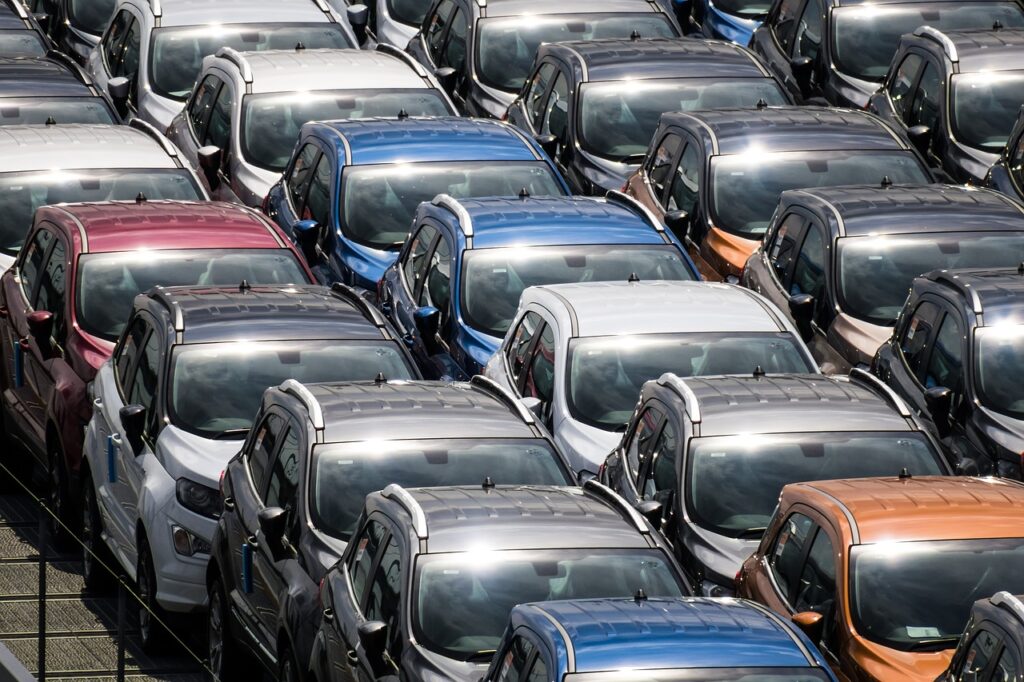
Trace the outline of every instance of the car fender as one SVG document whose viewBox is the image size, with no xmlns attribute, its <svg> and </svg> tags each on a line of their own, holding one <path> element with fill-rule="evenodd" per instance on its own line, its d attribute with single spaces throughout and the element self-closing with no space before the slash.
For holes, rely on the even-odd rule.
<svg viewBox="0 0 1024 682">
<path fill-rule="evenodd" d="M 280 597 L 281 607 L 278 614 L 278 632 L 285 635 L 300 666 L 307 667 L 311 659 L 314 643 L 318 637 L 321 618 L 318 586 L 296 560 L 286 560 L 278 564 L 282 569 L 285 586 Z M 283 643 L 279 634 L 277 643 L 278 655 Z"/>
<path fill-rule="evenodd" d="M 80 468 L 84 434 L 83 424 L 87 424 L 91 416 L 90 404 L 87 397 L 85 382 L 62 359 L 55 359 L 50 362 L 49 371 L 54 375 L 54 383 L 51 393 L 47 398 L 47 423 L 53 425 L 53 431 L 57 434 L 68 471 L 76 477 Z"/>
</svg>

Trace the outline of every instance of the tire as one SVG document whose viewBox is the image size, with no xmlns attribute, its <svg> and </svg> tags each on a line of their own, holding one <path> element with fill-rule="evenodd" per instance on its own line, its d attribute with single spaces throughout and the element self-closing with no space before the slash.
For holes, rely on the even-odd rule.
<svg viewBox="0 0 1024 682">
<path fill-rule="evenodd" d="M 166 622 L 166 615 L 157 602 L 156 597 L 157 582 L 151 554 L 146 537 L 142 535 L 139 540 L 136 580 L 139 600 L 138 609 L 138 618 L 139 634 L 143 650 L 150 654 L 165 651 L 169 637 L 161 622 Z"/>
<path fill-rule="evenodd" d="M 230 614 L 226 595 L 220 579 L 215 578 L 209 588 L 209 609 L 207 615 L 207 639 L 208 679 L 212 682 L 233 682 L 244 679 L 247 673 L 251 671 L 251 666 L 238 655 L 237 646 L 232 637 L 230 626 Z"/>
<path fill-rule="evenodd" d="M 113 557 L 102 537 L 102 519 L 99 512 L 94 485 L 90 472 L 86 469 L 83 476 L 82 493 L 81 541 L 83 546 L 83 575 L 86 588 L 93 592 L 106 592 L 113 582 L 110 570 L 114 569 Z"/>
<path fill-rule="evenodd" d="M 78 515 L 74 513 L 67 472 L 63 455 L 59 448 L 50 447 L 48 457 L 47 488 L 47 503 L 51 513 L 46 516 L 49 524 L 50 535 L 56 547 L 67 550 L 72 544 L 72 538 L 77 529 Z"/>
</svg>

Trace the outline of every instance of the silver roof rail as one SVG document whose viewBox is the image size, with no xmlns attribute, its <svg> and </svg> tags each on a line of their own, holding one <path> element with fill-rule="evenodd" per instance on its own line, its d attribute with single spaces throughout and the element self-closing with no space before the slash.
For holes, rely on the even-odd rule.
<svg viewBox="0 0 1024 682">
<path fill-rule="evenodd" d="M 324 0 L 313 0 L 318 9 L 327 16 L 328 19 L 333 23 L 338 23 L 335 16 L 330 7 Z"/>
<path fill-rule="evenodd" d="M 468 239 L 472 239 L 474 232 L 472 221 L 468 211 L 455 199 L 447 194 L 439 194 L 430 202 L 436 206 L 440 206 L 445 208 L 452 212 L 457 218 L 461 229 L 463 233 Z"/>
<path fill-rule="evenodd" d="M 161 0 L 148 0 L 150 7 L 155 19 L 155 27 L 160 27 L 161 23 L 162 13 L 163 15 Z"/>
<path fill-rule="evenodd" d="M 661 233 L 665 233 L 666 229 L 665 225 L 655 217 L 655 216 L 649 209 L 636 199 L 622 192 L 615 190 L 609 190 L 606 195 L 606 200 L 638 210 L 652 226 L 656 230 Z"/>
<path fill-rule="evenodd" d="M 617 509 L 621 513 L 643 534 L 650 534 L 651 530 L 649 525 L 640 513 L 626 502 L 623 498 L 611 489 L 594 479 L 589 479 L 582 484 L 583 490 L 593 494 Z"/>
<path fill-rule="evenodd" d="M 865 382 L 870 384 L 882 393 L 889 403 L 893 405 L 899 413 L 901 417 L 908 418 L 912 416 L 908 407 L 904 401 L 886 384 L 877 377 L 864 369 L 858 368 L 853 368 L 850 372 L 850 378 L 858 378 Z"/>
<path fill-rule="evenodd" d="M 999 591 L 991 598 L 991 602 L 995 605 L 1004 607 L 1011 611 L 1023 624 L 1024 622 L 1024 603 L 1017 597 L 1006 591 Z"/>
<path fill-rule="evenodd" d="M 377 328 L 382 329 L 387 327 L 387 322 L 380 310 L 374 306 L 366 299 L 360 295 L 351 287 L 340 282 L 334 282 L 331 287 L 331 292 L 337 294 L 355 307 L 366 316 L 369 317 Z"/>
<path fill-rule="evenodd" d="M 397 484 L 391 483 L 382 492 L 383 496 L 396 502 L 408 511 L 412 519 L 414 531 L 420 540 L 428 537 L 428 530 L 425 513 L 420 505 L 410 493 Z"/>
<path fill-rule="evenodd" d="M 972 308 L 973 313 L 977 315 L 982 315 L 984 311 L 980 298 L 975 290 L 968 284 L 960 280 L 958 276 L 951 273 L 947 270 L 940 270 L 935 279 L 940 283 L 944 283 L 971 298 Z"/>
<path fill-rule="evenodd" d="M 294 379 L 288 379 L 280 384 L 279 389 L 286 393 L 293 395 L 301 400 L 309 411 L 311 421 L 315 429 L 319 430 L 323 430 L 325 425 L 321 407 L 315 396 L 301 383 Z"/>
<path fill-rule="evenodd" d="M 221 47 L 216 53 L 216 57 L 226 59 L 236 65 L 239 69 L 241 77 L 246 84 L 251 84 L 253 81 L 253 76 L 251 68 L 246 59 L 236 50 L 230 47 Z"/>
<path fill-rule="evenodd" d="M 26 6 L 22 4 L 22 0 L 11 0 L 10 4 L 12 8 L 17 14 L 20 20 L 29 20 L 29 15 Z"/>
<path fill-rule="evenodd" d="M 413 58 L 410 54 L 391 45 L 382 43 L 378 43 L 376 47 L 376 51 L 399 59 L 412 68 L 422 78 L 428 78 L 429 74 L 421 64 Z"/>
<path fill-rule="evenodd" d="M 481 389 L 497 398 L 515 411 L 524 422 L 529 425 L 534 425 L 536 420 L 532 412 L 528 409 L 507 390 L 499 384 L 488 377 L 481 375 L 475 375 L 469 381 L 470 385 Z"/>
<path fill-rule="evenodd" d="M 657 380 L 657 384 L 669 387 L 676 391 L 683 398 L 686 409 L 692 423 L 701 423 L 701 415 L 698 401 L 694 392 L 682 379 L 673 373 L 664 373 Z"/>
<path fill-rule="evenodd" d="M 958 52 L 955 45 L 951 39 L 941 31 L 928 25 L 921 26 L 914 30 L 915 36 L 928 38 L 940 44 L 952 62 L 958 62 Z"/>
</svg>

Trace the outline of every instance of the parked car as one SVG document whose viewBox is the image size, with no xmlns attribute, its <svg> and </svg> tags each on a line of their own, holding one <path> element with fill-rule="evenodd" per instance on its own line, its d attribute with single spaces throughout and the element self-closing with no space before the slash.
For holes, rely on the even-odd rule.
<svg viewBox="0 0 1024 682">
<path fill-rule="evenodd" d="M 684 377 L 711 374 L 752 374 L 758 367 L 771 374 L 816 372 L 817 367 L 795 329 L 774 306 L 756 294 L 732 285 L 690 282 L 592 282 L 531 287 L 523 292 L 517 312 L 500 348 L 486 365 L 485 374 L 529 403 L 551 429 L 558 445 L 581 476 L 592 477 L 621 438 L 644 383 L 670 371 Z"/>
<path fill-rule="evenodd" d="M 583 599 L 525 604 L 513 607 L 505 634 L 483 682 L 514 682 L 520 680 L 570 680 L 580 677 L 597 682 L 675 679 L 682 680 L 742 680 L 750 682 L 785 679 L 800 682 L 836 679 L 820 654 L 798 628 L 753 603 L 741 600 L 683 599 L 650 598 L 643 594 L 631 599 Z"/>
<path fill-rule="evenodd" d="M 100 365 L 109 357 L 131 311 L 134 296 L 155 285 L 205 284 L 236 285 L 245 277 L 250 284 L 308 283 L 311 275 L 298 254 L 274 226 L 254 212 L 224 204 L 188 202 L 144 201 L 47 206 L 37 210 L 26 248 L 0 280 L 0 338 L 3 360 L 2 384 L 5 434 L 17 440 L 33 457 L 17 462 L 9 454 L 4 465 L 25 471 L 36 459 L 47 473 L 49 505 L 66 526 L 77 530 L 83 433 L 92 411 L 87 389 Z"/>
<path fill-rule="evenodd" d="M 864 108 L 885 77 L 901 36 L 925 24 L 940 30 L 990 29 L 997 23 L 1006 28 L 1024 27 L 1024 6 L 1017 0 L 931 0 L 921 1 L 889 0 L 883 3 L 866 3 L 859 0 L 774 0 L 764 24 L 754 32 L 750 45 L 794 96 L 806 101 L 823 98 L 833 105 L 854 108 Z"/>
<path fill-rule="evenodd" d="M 969 620 L 947 671 L 937 679 L 943 682 L 992 682 L 1019 679 L 1024 668 L 1024 602 L 1020 597 L 1001 590 L 991 597 L 980 599 L 972 606 Z"/>
<path fill-rule="evenodd" d="M 750 44 L 754 32 L 764 21 L 772 4 L 771 0 L 694 0 L 690 20 L 694 29 L 705 37 L 726 40 L 736 44 L 746 46 Z"/>
<path fill-rule="evenodd" d="M 218 0 L 214 2 L 142 2 L 138 0 L 118 0 L 108 28 L 89 55 L 86 68 L 95 81 L 109 93 L 123 114 L 139 117 L 164 131 L 182 109 L 202 66 L 202 59 L 223 47 L 247 51 L 294 49 L 299 42 L 308 49 L 357 47 L 357 40 L 348 23 L 323 0 Z"/>
<path fill-rule="evenodd" d="M 1017 482 L 994 479 L 901 476 L 881 479 L 858 479 L 791 484 L 783 490 L 778 507 L 756 552 L 746 561 L 738 578 L 739 595 L 762 603 L 783 617 L 792 618 L 819 647 L 832 669 L 846 679 L 933 681 L 946 670 L 975 600 L 1003 589 L 1024 592 L 1024 574 L 1015 569 L 1024 558 L 1024 535 L 1014 516 L 1024 501 L 1024 486 Z"/>
<path fill-rule="evenodd" d="M 385 117 L 456 114 L 454 107 L 435 79 L 403 52 L 386 47 L 374 51 L 360 50 L 299 49 L 241 53 L 227 47 L 204 59 L 200 75 L 184 110 L 173 119 L 167 134 L 194 167 L 201 170 L 213 197 L 259 207 L 289 161 L 303 125 L 310 120 Z"/>
<path fill-rule="evenodd" d="M 984 182 L 985 186 L 995 189 L 1020 202 L 1024 202 L 1024 155 L 1024 105 L 1022 105 L 1008 138 L 1007 143 L 1001 151 L 997 159 L 989 170 Z"/>
<path fill-rule="evenodd" d="M 86 2 L 79 0 L 26 0 L 26 4 L 35 14 L 45 16 L 45 29 L 58 48 L 68 54 L 79 64 L 85 64 L 91 51 L 98 43 L 113 16 L 117 0 L 90 0 Z"/>
<path fill-rule="evenodd" d="M 0 0 L 0 56 L 4 57 L 27 56 L 43 56 L 52 45 L 33 15 L 29 13 L 21 0 Z"/>
<path fill-rule="evenodd" d="M 791 104 L 790 98 L 754 55 L 742 47 L 721 42 L 690 39 L 649 39 L 624 40 L 610 39 L 541 44 L 528 79 L 507 113 L 507 118 L 542 143 L 578 194 L 603 195 L 609 190 L 619 189 L 643 159 L 662 112 L 734 107 Z"/>
<path fill-rule="evenodd" d="M 1024 29 L 980 31 L 940 31 L 924 25 L 903 37 L 882 86 L 870 99 L 868 108 L 905 132 L 932 165 L 958 183 L 981 183 L 1005 146 L 1024 96 Z"/>
<path fill-rule="evenodd" d="M 485 673 L 514 606 L 524 602 L 574 598 L 629 597 L 640 592 L 651 597 L 677 597 L 687 594 L 669 548 L 645 520 L 614 493 L 592 481 L 579 488 L 535 486 L 525 487 L 504 486 L 485 481 L 481 486 L 408 489 L 393 485 L 368 496 L 356 533 L 340 562 L 327 573 L 320 595 L 324 615 L 310 661 L 315 678 L 324 682 L 354 679 L 375 679 L 401 671 L 405 679 L 443 679 L 475 682 Z"/>
<path fill-rule="evenodd" d="M 422 64 L 436 74 L 465 115 L 498 118 L 502 117 L 529 75 L 537 48 L 543 43 L 600 38 L 676 37 L 683 34 L 674 16 L 661 4 L 644 0 L 564 0 L 553 6 L 544 0 L 497 1 L 488 4 L 472 0 L 433 0 L 418 33 L 410 40 L 406 49 Z"/>
<path fill-rule="evenodd" d="M 409 487 L 441 485 L 478 485 L 487 479 L 507 485 L 572 485 L 576 480 L 543 427 L 511 395 L 479 376 L 469 383 L 379 381 L 362 383 L 301 385 L 291 381 L 266 391 L 254 428 L 241 452 L 229 462 L 221 484 L 226 505 L 214 532 L 207 584 L 209 596 L 209 655 L 213 672 L 222 680 L 241 677 L 240 670 L 253 655 L 283 680 L 303 679 L 321 616 L 318 587 L 326 571 L 337 562 L 353 533 L 366 496 L 391 484 Z"/>
<path fill-rule="evenodd" d="M 70 202 L 117 200 L 150 199 L 200 200 L 209 198 L 195 173 L 184 166 L 176 148 L 151 126 L 139 121 L 127 126 L 89 124 L 0 126 L 0 272 L 13 263 L 31 226 L 35 210 L 43 205 Z"/>
<path fill-rule="evenodd" d="M 888 340 L 914 277 L 935 268 L 1012 267 L 1024 261 L 1024 207 L 993 191 L 952 185 L 886 186 L 830 187 L 786 191 L 757 251 L 750 257 L 742 275 L 743 284 L 760 292 L 782 309 L 804 334 L 814 356 L 826 373 L 847 372 L 852 367 L 868 368 L 878 348 Z"/>
<path fill-rule="evenodd" d="M 1024 445 L 1024 413 L 1020 400 L 1021 359 L 1024 354 L 1024 329 L 1019 324 L 1022 307 L 1016 292 L 1024 290 L 1024 272 L 1019 268 L 1012 270 L 981 270 L 935 271 L 915 279 L 889 342 L 879 349 L 872 369 L 923 417 L 951 455 L 962 462 L 965 469 L 1021 480 Z"/>
<path fill-rule="evenodd" d="M 218 488 L 222 471 L 245 438 L 266 387 L 287 382 L 367 380 L 381 374 L 398 379 L 418 378 L 413 362 L 387 322 L 358 294 L 340 285 L 332 289 L 309 285 L 253 286 L 244 281 L 233 287 L 157 287 L 136 298 L 132 314 L 110 360 L 101 365 L 93 385 L 94 409 L 86 434 L 84 453 L 88 468 L 82 473 L 84 566 L 86 584 L 94 587 L 110 574 L 96 563 L 96 557 L 110 558 L 137 582 L 139 635 L 144 649 L 155 650 L 169 638 L 158 619 L 166 613 L 192 613 L 207 606 L 206 572 L 213 537 L 224 502 Z"/>
<path fill-rule="evenodd" d="M 404 49 L 420 28 L 425 14 L 430 8 L 432 0 L 367 0 L 365 4 L 367 8 L 366 23 L 364 31 L 369 41 L 379 44 L 384 44 Z M 349 5 L 354 4 L 356 0 L 329 0 L 339 11 L 345 11 Z"/>
<path fill-rule="evenodd" d="M 100 92 L 78 65 L 62 53 L 50 50 L 45 57 L 0 57 L 0 125 L 89 123 L 108 124 L 119 123 L 119 118 L 104 94 Z"/>
<path fill-rule="evenodd" d="M 497 349 L 516 314 L 521 292 L 529 286 L 583 281 L 668 280 L 698 280 L 696 269 L 664 227 L 632 199 L 613 191 L 606 200 L 575 197 L 540 197 L 461 199 L 441 195 L 417 208 L 412 231 L 394 264 L 385 271 L 378 288 L 378 303 L 407 340 L 427 376 L 462 378 L 479 373 Z"/>
<path fill-rule="evenodd" d="M 886 177 L 895 184 L 925 184 L 934 179 L 917 152 L 885 122 L 865 112 L 825 108 L 763 107 L 754 109 L 738 109 L 664 114 L 640 168 L 629 178 L 626 190 L 666 223 L 684 243 L 705 278 L 738 282 L 748 258 L 754 252 L 768 227 L 782 191 L 797 188 L 855 184 L 880 184 Z"/>
</svg>

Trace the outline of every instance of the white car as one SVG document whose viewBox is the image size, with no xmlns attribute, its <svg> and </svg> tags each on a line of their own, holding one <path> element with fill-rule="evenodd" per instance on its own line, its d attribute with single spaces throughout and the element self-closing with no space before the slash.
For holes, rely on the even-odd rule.
<svg viewBox="0 0 1024 682">
<path fill-rule="evenodd" d="M 682 281 L 633 281 L 539 286 L 525 289 L 516 315 L 501 346 L 485 368 L 485 375 L 517 394 L 551 428 L 557 445 L 583 479 L 593 476 L 621 438 L 621 432 L 634 410 L 643 384 L 669 371 L 683 377 L 700 375 L 819 372 L 813 358 L 794 327 L 772 303 L 754 292 L 729 284 Z"/>
</svg>

